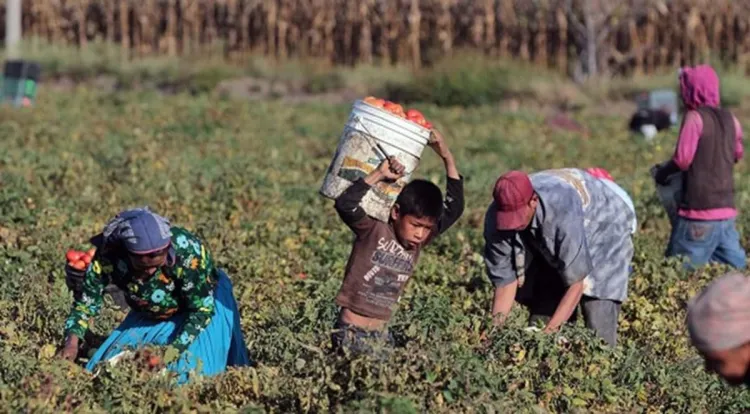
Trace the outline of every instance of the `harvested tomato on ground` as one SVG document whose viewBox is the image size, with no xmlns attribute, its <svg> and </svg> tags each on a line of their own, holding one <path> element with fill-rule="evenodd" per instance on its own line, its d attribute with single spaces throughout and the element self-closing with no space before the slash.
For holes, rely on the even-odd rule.
<svg viewBox="0 0 750 414">
<path fill-rule="evenodd" d="M 149 368 L 158 368 L 161 364 L 161 359 L 156 355 L 150 355 L 148 358 L 148 362 Z"/>
</svg>

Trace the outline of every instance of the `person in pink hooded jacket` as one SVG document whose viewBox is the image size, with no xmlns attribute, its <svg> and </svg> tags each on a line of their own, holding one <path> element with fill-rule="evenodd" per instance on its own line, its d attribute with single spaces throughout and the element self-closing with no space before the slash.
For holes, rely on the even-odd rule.
<svg viewBox="0 0 750 414">
<path fill-rule="evenodd" d="M 737 212 L 735 207 L 733 167 L 743 156 L 743 133 L 740 123 L 732 113 L 720 107 L 720 96 L 719 79 L 714 69 L 707 64 L 694 67 L 686 67 L 679 72 L 681 94 L 686 110 L 675 152 L 671 160 L 656 171 L 655 180 L 662 185 L 666 185 L 671 175 L 681 172 L 683 177 L 682 200 L 672 230 L 666 256 L 688 256 L 688 269 L 711 262 L 727 264 L 739 269 L 746 268 L 746 254 L 741 246 L 735 223 Z"/>
</svg>

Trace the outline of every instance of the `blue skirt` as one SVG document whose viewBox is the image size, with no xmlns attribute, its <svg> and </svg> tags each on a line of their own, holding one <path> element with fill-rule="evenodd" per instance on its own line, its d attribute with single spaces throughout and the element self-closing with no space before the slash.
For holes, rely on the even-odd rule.
<svg viewBox="0 0 750 414">
<path fill-rule="evenodd" d="M 231 282 L 223 271 L 218 270 L 218 283 L 214 293 L 216 307 L 215 313 L 208 326 L 198 335 L 194 341 L 178 360 L 169 364 L 167 369 L 178 374 L 178 384 L 185 384 L 192 371 L 198 375 L 211 376 L 224 372 L 227 366 L 248 366 L 250 362 L 240 325 L 239 312 L 233 295 Z M 141 312 L 131 311 L 124 320 L 98 349 L 86 366 L 87 370 L 92 371 L 99 362 L 108 360 L 127 349 L 147 345 L 165 346 L 174 341 L 187 316 L 186 312 L 179 313 L 166 320 L 153 320 Z"/>
</svg>

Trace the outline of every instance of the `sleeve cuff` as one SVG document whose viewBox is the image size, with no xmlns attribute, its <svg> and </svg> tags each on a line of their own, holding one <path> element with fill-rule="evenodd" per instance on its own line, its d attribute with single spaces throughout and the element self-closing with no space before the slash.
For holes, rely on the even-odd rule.
<svg viewBox="0 0 750 414">
<path fill-rule="evenodd" d="M 495 288 L 501 288 L 506 286 L 512 283 L 518 279 L 516 278 L 502 279 L 490 278 L 490 279 L 492 283 Z"/>
<path fill-rule="evenodd" d="M 460 174 L 458 179 L 455 179 L 451 177 L 446 175 L 447 183 L 456 184 L 462 184 L 464 180 L 464 176 Z"/>
<path fill-rule="evenodd" d="M 583 259 L 580 263 L 574 263 L 569 267 L 563 271 L 563 275 L 565 283 L 569 286 L 574 284 L 586 278 L 593 270 L 587 259 Z"/>
<path fill-rule="evenodd" d="M 69 329 L 64 332 L 64 336 L 67 337 L 71 335 L 74 335 L 80 339 L 83 340 L 85 336 L 86 332 L 86 331 L 81 332 L 82 330 L 80 329 L 72 328 L 70 329 Z"/>
<path fill-rule="evenodd" d="M 359 187 L 368 189 L 371 188 L 371 185 L 370 185 L 366 182 L 364 178 L 361 177 L 354 181 L 352 185 L 353 186 L 356 188 L 360 188 Z"/>
</svg>

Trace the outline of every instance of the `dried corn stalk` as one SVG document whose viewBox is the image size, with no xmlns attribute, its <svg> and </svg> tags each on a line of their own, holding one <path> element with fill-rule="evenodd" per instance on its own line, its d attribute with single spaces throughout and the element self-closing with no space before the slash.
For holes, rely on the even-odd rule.
<svg viewBox="0 0 750 414">
<path fill-rule="evenodd" d="M 601 23 L 593 41 L 602 49 L 601 56 L 593 59 L 606 71 L 651 72 L 663 67 L 696 63 L 715 55 L 729 62 L 745 66 L 750 49 L 750 3 L 745 1 L 713 0 L 658 1 L 652 0 L 245 0 L 42 0 L 24 2 L 23 33 L 38 38 L 85 47 L 90 40 L 99 38 L 120 44 L 125 57 L 158 53 L 174 55 L 213 51 L 220 42 L 226 46 L 225 57 L 260 53 L 277 58 L 314 57 L 347 64 L 382 62 L 404 63 L 419 66 L 449 54 L 456 48 L 469 48 L 503 58 L 518 58 L 567 71 L 570 58 L 579 61 L 582 52 L 580 33 L 586 11 L 617 4 L 618 13 L 611 25 Z"/>
</svg>

